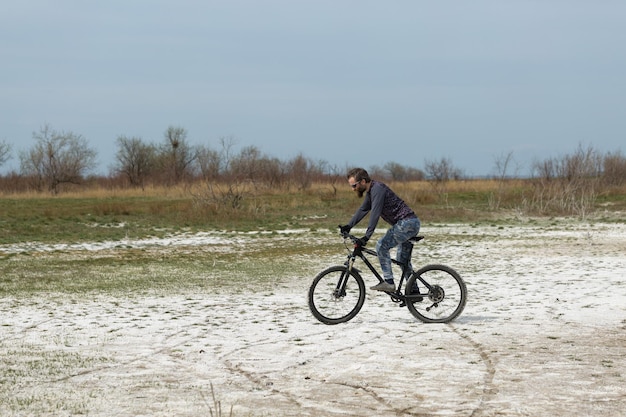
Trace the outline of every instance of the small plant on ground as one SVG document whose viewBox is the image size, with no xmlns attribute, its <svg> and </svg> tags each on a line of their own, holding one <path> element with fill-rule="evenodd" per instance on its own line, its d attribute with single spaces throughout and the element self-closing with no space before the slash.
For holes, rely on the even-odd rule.
<svg viewBox="0 0 626 417">
<path fill-rule="evenodd" d="M 221 417 L 226 416 L 222 413 L 221 402 L 216 397 L 214 388 L 212 382 L 210 385 L 211 390 L 211 394 L 212 406 L 203 395 L 204 401 L 208 403 L 210 415 L 212 417 Z M 228 416 L 233 417 L 233 407 L 231 406 Z"/>
</svg>

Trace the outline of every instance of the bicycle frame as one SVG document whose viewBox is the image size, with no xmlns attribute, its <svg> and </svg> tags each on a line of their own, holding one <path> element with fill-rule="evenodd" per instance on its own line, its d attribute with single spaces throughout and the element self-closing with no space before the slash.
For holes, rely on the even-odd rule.
<svg viewBox="0 0 626 417">
<path fill-rule="evenodd" d="M 368 268 L 381 283 L 384 279 L 370 260 L 367 255 L 378 257 L 377 251 L 355 244 L 353 251 L 348 255 L 348 259 L 345 264 L 350 272 L 353 268 L 358 272 L 360 272 L 358 268 L 354 268 L 354 263 L 357 258 L 361 259 Z M 428 295 L 419 293 L 407 295 L 402 292 L 403 284 L 414 271 L 409 268 L 409 263 L 404 263 L 392 258 L 391 263 L 401 267 L 402 273 L 397 289 L 393 292 L 387 292 L 391 297 L 394 302 L 403 302 L 411 300 L 415 301 Z M 347 281 L 345 276 L 338 284 L 338 290 L 343 293 Z M 423 280 L 420 275 L 417 278 L 429 291 L 433 289 L 430 284 Z M 408 255 L 408 259 L 410 259 L 412 252 L 412 248 Z M 354 240 L 354 236 L 346 236 Z M 417 241 L 421 240 L 420 236 Z"/>
</svg>

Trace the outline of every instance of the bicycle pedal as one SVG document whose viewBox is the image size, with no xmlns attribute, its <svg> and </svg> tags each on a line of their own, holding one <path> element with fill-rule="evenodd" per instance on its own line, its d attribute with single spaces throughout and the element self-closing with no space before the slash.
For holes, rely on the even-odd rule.
<svg viewBox="0 0 626 417">
<path fill-rule="evenodd" d="M 399 305 L 399 307 L 405 307 L 406 305 L 406 304 L 403 300 Z"/>
</svg>

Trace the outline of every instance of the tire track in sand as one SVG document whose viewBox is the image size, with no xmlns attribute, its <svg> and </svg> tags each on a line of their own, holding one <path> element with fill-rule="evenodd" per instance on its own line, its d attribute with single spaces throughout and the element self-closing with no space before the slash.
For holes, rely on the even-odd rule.
<svg viewBox="0 0 626 417">
<path fill-rule="evenodd" d="M 256 347 L 273 344 L 290 342 L 293 338 L 283 338 L 282 340 L 270 339 L 247 344 L 222 355 L 219 359 L 230 372 L 243 376 L 257 387 L 273 394 L 279 395 L 295 406 L 317 412 L 327 412 L 326 408 L 311 410 L 311 404 L 305 404 L 289 391 L 276 388 L 273 384 L 270 377 L 260 369 L 254 371 L 245 369 L 239 364 L 235 363 L 228 358 Z M 391 332 L 387 328 L 379 327 L 381 332 L 364 341 L 356 340 L 351 344 L 329 351 L 317 350 L 315 354 L 307 357 L 295 364 L 282 368 L 281 373 L 303 365 L 314 366 L 315 361 L 328 361 L 331 357 L 344 351 L 353 349 L 357 346 L 373 343 Z M 392 403 L 381 396 L 371 387 L 351 383 L 343 381 L 330 381 L 310 377 L 306 378 L 321 384 L 342 386 L 361 391 L 369 396 L 375 401 L 387 408 L 389 412 L 398 415 L 406 415 L 419 417 L 423 415 L 396 408 Z M 298 336 L 299 339 L 313 338 L 333 334 L 336 329 L 321 331 Z M 371 410 L 375 412 L 381 410 Z"/>
<path fill-rule="evenodd" d="M 496 370 L 494 363 L 484 346 L 473 339 L 468 335 L 459 330 L 452 324 L 448 324 L 452 331 L 472 346 L 478 353 L 486 369 L 483 381 L 483 386 L 482 395 L 478 406 L 474 409 L 470 415 L 470 417 L 479 417 L 485 414 L 486 409 L 486 405 L 490 400 L 494 398 L 498 391 L 493 382 Z"/>
</svg>

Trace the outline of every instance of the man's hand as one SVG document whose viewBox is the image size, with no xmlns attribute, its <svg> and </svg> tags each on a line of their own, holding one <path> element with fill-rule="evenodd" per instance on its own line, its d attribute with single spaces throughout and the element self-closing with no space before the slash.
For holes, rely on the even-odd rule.
<svg viewBox="0 0 626 417">
<path fill-rule="evenodd" d="M 339 225 L 340 232 L 342 235 L 346 235 L 350 233 L 351 227 L 348 225 Z"/>
<path fill-rule="evenodd" d="M 363 247 L 365 247 L 368 241 L 368 238 L 365 236 L 364 236 L 360 238 L 357 238 L 355 242 L 358 246 Z"/>
</svg>

